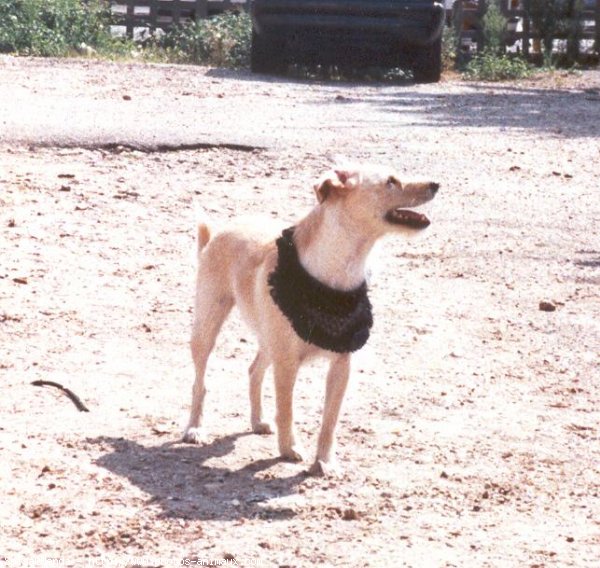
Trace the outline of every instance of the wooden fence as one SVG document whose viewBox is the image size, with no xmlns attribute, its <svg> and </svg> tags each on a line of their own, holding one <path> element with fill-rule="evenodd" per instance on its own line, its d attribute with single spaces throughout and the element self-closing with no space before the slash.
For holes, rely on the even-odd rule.
<svg viewBox="0 0 600 568">
<path fill-rule="evenodd" d="M 246 8 L 247 4 L 246 0 L 110 0 L 113 17 L 113 25 L 123 27 L 128 38 L 133 38 L 135 29 L 146 29 L 153 30 L 160 28 L 164 30 L 182 24 L 221 13 L 227 10 L 241 10 Z"/>
<path fill-rule="evenodd" d="M 507 18 L 508 24 L 505 38 L 507 45 L 517 45 L 524 56 L 529 58 L 539 54 L 539 47 L 542 36 L 533 23 L 531 5 L 531 0 L 502 0 L 501 5 L 502 14 Z M 455 0 L 452 16 L 453 24 L 459 40 L 459 46 L 463 46 L 469 43 L 476 46 L 478 52 L 482 51 L 485 43 L 482 28 L 482 21 L 486 6 L 486 2 L 482 0 Z M 588 0 L 579 14 L 577 24 L 579 40 L 593 46 L 592 50 L 597 56 L 600 52 L 600 0 L 593 2 Z M 558 40 L 568 40 L 568 32 L 556 32 L 552 38 Z"/>
</svg>

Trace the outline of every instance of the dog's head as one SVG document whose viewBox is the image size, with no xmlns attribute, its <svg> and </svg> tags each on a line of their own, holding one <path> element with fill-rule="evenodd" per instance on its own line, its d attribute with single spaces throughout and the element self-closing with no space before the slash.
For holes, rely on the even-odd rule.
<svg viewBox="0 0 600 568">
<path fill-rule="evenodd" d="M 439 184 L 432 182 L 403 182 L 396 172 L 383 167 L 373 166 L 361 167 L 337 168 L 325 174 L 315 186 L 315 190 L 319 203 L 323 206 L 334 206 L 343 210 L 343 214 L 370 230 L 376 230 L 381 233 L 401 230 L 407 232 L 412 232 L 424 229 L 430 224 L 429 217 L 413 209 L 433 199 L 439 188 Z"/>
</svg>

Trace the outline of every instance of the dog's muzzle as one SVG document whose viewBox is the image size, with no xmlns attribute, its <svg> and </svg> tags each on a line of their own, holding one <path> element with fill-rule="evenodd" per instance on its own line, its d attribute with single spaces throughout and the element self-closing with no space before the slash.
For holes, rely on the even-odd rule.
<svg viewBox="0 0 600 568">
<path fill-rule="evenodd" d="M 429 226 L 431 222 L 426 215 L 410 209 L 397 208 L 391 210 L 386 213 L 385 218 L 386 221 L 392 224 L 399 225 L 414 229 L 423 229 Z M 431 196 L 425 201 L 428 201 L 434 198 L 440 186 L 438 183 L 432 182 L 425 187 L 430 192 Z"/>
<path fill-rule="evenodd" d="M 426 215 L 411 210 L 401 209 L 399 208 L 388 211 L 385 217 L 385 220 L 393 224 L 400 225 L 415 229 L 423 229 L 429 226 L 431 222 Z"/>
</svg>

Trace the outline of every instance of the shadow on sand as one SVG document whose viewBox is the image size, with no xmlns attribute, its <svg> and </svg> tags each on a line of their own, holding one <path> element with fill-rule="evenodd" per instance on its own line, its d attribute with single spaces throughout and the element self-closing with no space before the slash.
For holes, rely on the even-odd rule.
<svg viewBox="0 0 600 568">
<path fill-rule="evenodd" d="M 491 128 L 495 127 L 526 131 L 534 131 L 563 138 L 596 138 L 599 134 L 597 121 L 592 119 L 600 114 L 600 90 L 596 89 L 542 89 L 529 86 L 466 84 L 468 91 L 437 93 L 433 92 L 387 91 L 367 97 L 361 101 L 391 113 L 414 113 L 414 124 L 447 127 Z M 581 116 L 589 116 L 591 120 L 581 120 Z"/>
<path fill-rule="evenodd" d="M 527 131 L 563 138 L 596 138 L 600 135 L 596 118 L 600 112 L 600 90 L 594 78 L 594 85 L 589 88 L 540 88 L 532 81 L 524 84 L 463 82 L 434 85 L 416 85 L 413 81 L 405 79 L 386 82 L 295 78 L 290 76 L 278 77 L 252 74 L 248 71 L 224 71 L 220 70 L 207 73 L 223 78 L 250 81 L 267 85 L 282 83 L 310 86 L 317 85 L 338 91 L 343 91 L 343 95 L 331 95 L 330 104 L 349 106 L 351 114 L 359 121 L 366 105 L 385 113 L 407 115 L 411 125 L 439 127 L 496 128 Z M 314 105 L 323 105 L 321 97 L 314 100 Z M 357 106 L 355 114 L 351 111 L 352 106 Z M 589 117 L 589 120 L 581 120 L 582 116 Z M 451 88 L 458 85 L 458 89 Z"/>
<path fill-rule="evenodd" d="M 150 496 L 149 503 L 157 504 L 162 508 L 164 516 L 187 519 L 220 520 L 230 520 L 259 517 L 273 520 L 291 518 L 295 516 L 294 508 L 282 498 L 297 495 L 296 486 L 308 477 L 304 470 L 290 477 L 270 477 L 265 471 L 283 460 L 276 458 L 254 461 L 237 470 L 207 465 L 209 459 L 222 457 L 233 451 L 237 440 L 251 434 L 240 433 L 223 437 L 203 446 L 193 446 L 181 443 L 167 443 L 160 446 L 144 446 L 134 441 L 121 438 L 100 437 L 87 440 L 108 452 L 96 461 L 98 465 L 124 478 Z"/>
</svg>

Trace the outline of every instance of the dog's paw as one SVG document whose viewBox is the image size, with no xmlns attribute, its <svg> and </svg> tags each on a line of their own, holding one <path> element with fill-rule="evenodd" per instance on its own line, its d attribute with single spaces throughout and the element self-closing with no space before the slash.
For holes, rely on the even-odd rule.
<svg viewBox="0 0 600 568">
<path fill-rule="evenodd" d="M 191 427 L 186 429 L 181 440 L 185 443 L 200 445 L 204 444 L 206 441 L 206 437 L 204 433 L 201 428 L 197 427 Z"/>
<path fill-rule="evenodd" d="M 253 432 L 260 435 L 269 435 L 274 433 L 274 429 L 271 423 L 263 421 L 252 424 L 252 428 Z"/>
<path fill-rule="evenodd" d="M 320 460 L 316 460 L 309 469 L 308 473 L 312 476 L 318 477 L 333 478 L 337 478 L 341 477 L 341 470 L 339 466 L 336 461 L 331 461 L 327 462 Z"/>
<path fill-rule="evenodd" d="M 304 453 L 302 448 L 295 444 L 293 447 L 287 448 L 281 450 L 281 456 L 283 459 L 295 462 L 299 462 L 304 461 L 303 453 Z"/>
</svg>

